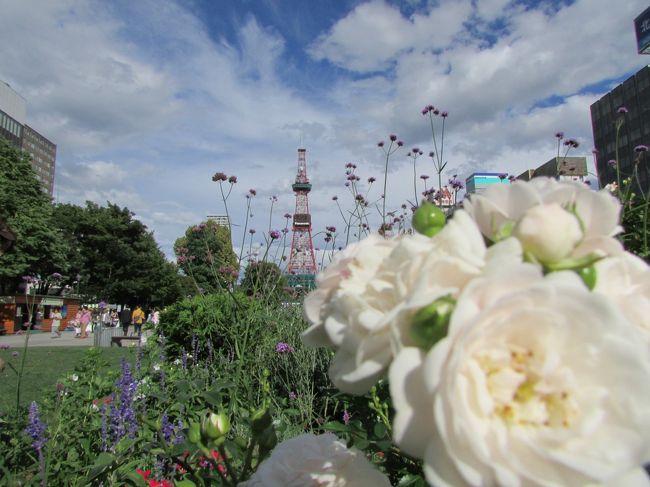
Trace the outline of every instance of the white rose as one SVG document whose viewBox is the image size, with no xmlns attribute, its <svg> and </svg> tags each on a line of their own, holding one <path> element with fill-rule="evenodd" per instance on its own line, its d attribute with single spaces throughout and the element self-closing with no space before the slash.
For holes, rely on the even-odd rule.
<svg viewBox="0 0 650 487">
<path fill-rule="evenodd" d="M 650 397 L 642 386 L 650 381 L 650 359 L 638 329 L 602 296 L 589 292 L 574 272 L 552 273 L 544 277 L 536 266 L 522 264 L 501 269 L 501 273 L 475 279 L 462 293 L 450 322 L 448 336 L 427 352 L 414 347 L 403 349 L 393 362 L 389 375 L 392 401 L 396 411 L 393 429 L 395 439 L 405 452 L 424 459 L 426 479 L 438 487 L 510 485 L 508 486 L 613 485 L 649 485 L 639 467 L 650 459 Z"/>
<path fill-rule="evenodd" d="M 373 233 L 365 239 L 348 245 L 343 251 L 338 253 L 330 264 L 318 274 L 316 280 L 317 288 L 306 296 L 303 307 L 306 319 L 313 325 L 304 332 L 302 339 L 305 344 L 312 346 L 326 346 L 339 345 L 342 337 L 334 335 L 334 342 L 331 335 L 325 332 L 325 319 L 328 312 L 327 307 L 333 296 L 339 292 L 362 294 L 368 279 L 374 274 L 384 258 L 390 253 L 396 244 L 395 240 L 383 238 Z"/>
<path fill-rule="evenodd" d="M 650 268 L 644 260 L 627 252 L 625 252 L 617 256 L 603 259 L 595 264 L 596 272 L 596 284 L 594 288 L 594 292 L 601 294 L 617 305 L 622 313 L 633 323 L 639 327 L 650 341 Z"/>
<path fill-rule="evenodd" d="M 543 250 L 543 256 L 533 255 L 541 261 L 549 257 L 557 258 L 561 255 L 566 256 L 565 248 L 568 243 L 573 242 L 569 257 L 581 257 L 594 252 L 600 255 L 613 255 L 622 252 L 621 244 L 613 237 L 622 230 L 619 224 L 620 202 L 605 190 L 598 192 L 591 190 L 582 183 L 571 181 L 558 181 L 548 178 L 536 178 L 528 182 L 516 181 L 510 185 L 494 185 L 481 194 L 473 194 L 463 206 L 476 221 L 483 234 L 490 240 L 497 240 L 519 226 L 529 213 L 533 212 L 533 221 L 542 222 L 535 233 L 535 227 L 527 224 L 525 235 L 529 250 Z M 559 205 L 566 214 L 557 218 L 563 229 L 570 231 L 570 236 L 558 235 L 559 231 L 553 226 L 551 217 L 543 218 L 535 208 L 542 205 L 557 215 L 557 208 L 553 205 Z M 578 219 L 581 231 L 579 239 L 569 214 Z M 548 252 L 556 244 L 562 245 L 562 251 Z"/>
<path fill-rule="evenodd" d="M 72 374 L 71 376 L 71 380 L 75 382 L 78 381 L 79 377 L 77 374 Z"/>
<path fill-rule="evenodd" d="M 336 387 L 347 393 L 363 394 L 385 373 L 394 356 L 402 346 L 413 344 L 410 327 L 414 314 L 437 299 L 446 296 L 456 297 L 465 284 L 481 273 L 487 254 L 483 239 L 476 225 L 462 209 L 437 235 L 431 238 L 419 234 L 403 236 L 393 241 L 393 249 L 373 270 L 364 274 L 363 282 L 356 282 L 346 287 L 340 285 L 330 292 L 328 301 L 320 306 L 319 321 L 306 332 L 305 342 L 312 345 L 311 335 L 315 327 L 327 338 L 318 340 L 315 344 L 331 344 L 338 349 L 328 372 Z M 518 258 L 511 245 L 508 249 L 511 258 Z"/>
<path fill-rule="evenodd" d="M 255 474 L 247 481 L 240 483 L 238 487 L 308 487 L 312 486 L 335 487 L 391 487 L 387 477 L 376 469 L 366 458 L 363 453 L 353 448 L 349 449 L 333 434 L 316 435 L 304 434 L 278 444 L 271 454 L 258 468 Z"/>
</svg>

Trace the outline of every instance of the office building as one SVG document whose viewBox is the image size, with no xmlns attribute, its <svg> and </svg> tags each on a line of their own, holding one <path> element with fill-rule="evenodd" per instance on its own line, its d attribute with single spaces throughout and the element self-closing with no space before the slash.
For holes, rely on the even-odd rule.
<svg viewBox="0 0 650 487">
<path fill-rule="evenodd" d="M 616 169 L 614 164 L 608 161 L 616 161 L 617 130 L 620 125 L 618 145 L 618 163 L 623 177 L 633 176 L 634 162 L 638 156 L 634 148 L 643 145 L 650 146 L 650 66 L 646 66 L 600 99 L 591 106 L 591 112 L 593 135 L 595 145 L 596 165 L 600 188 L 616 180 Z M 641 169 L 638 173 L 639 183 L 645 193 L 649 188 L 649 172 Z"/>
<path fill-rule="evenodd" d="M 583 181 L 588 174 L 586 157 L 561 157 L 555 157 L 535 169 L 529 169 L 517 176 L 516 180 L 528 181 L 536 177 L 549 177 L 561 180 L 572 180 Z"/>
<path fill-rule="evenodd" d="M 17 93 L 7 84 L 0 80 L 0 135 L 17 148 L 29 153 L 36 176 L 43 186 L 44 191 L 53 196 L 56 155 L 56 145 L 27 124 L 27 104 L 24 98 Z"/>
<path fill-rule="evenodd" d="M 466 194 L 472 194 L 474 193 L 479 194 L 481 193 L 490 186 L 496 184 L 510 184 L 510 181 L 506 173 L 489 173 L 477 172 L 466 178 Z"/>
</svg>

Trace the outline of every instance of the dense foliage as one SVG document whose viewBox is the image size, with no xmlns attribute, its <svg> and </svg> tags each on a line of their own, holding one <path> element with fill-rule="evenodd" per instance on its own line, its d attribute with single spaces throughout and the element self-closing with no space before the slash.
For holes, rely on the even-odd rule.
<svg viewBox="0 0 650 487">
<path fill-rule="evenodd" d="M 57 205 L 54 209 L 54 216 L 67 245 L 66 259 L 69 267 L 64 284 L 73 285 L 78 276 L 80 291 L 87 296 L 119 303 L 142 303 L 161 305 L 172 302 L 179 297 L 181 291 L 175 266 L 167 261 L 155 242 L 152 234 L 129 210 L 110 203 L 104 207 L 88 201 L 84 207 L 68 204 Z"/>
<path fill-rule="evenodd" d="M 200 292 L 209 293 L 224 289 L 232 285 L 236 278 L 238 271 L 238 263 L 237 258 L 232 248 L 230 231 L 228 227 L 218 224 L 211 219 L 198 225 L 188 227 L 184 235 L 175 241 L 174 247 L 179 267 L 186 275 L 191 277 Z"/>
<path fill-rule="evenodd" d="M 55 223 L 49 198 L 42 190 L 39 182 L 31 166 L 28 155 L 15 149 L 4 139 L 0 136 L 0 217 L 12 230 L 16 237 L 14 246 L 12 250 L 0 256 L 0 294 L 16 292 L 24 275 L 47 275 L 64 270 L 66 266 L 65 251 L 60 232 Z"/>
</svg>

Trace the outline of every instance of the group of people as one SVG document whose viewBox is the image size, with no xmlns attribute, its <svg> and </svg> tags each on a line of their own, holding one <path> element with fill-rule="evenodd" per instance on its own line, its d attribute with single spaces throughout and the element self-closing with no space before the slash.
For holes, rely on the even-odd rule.
<svg viewBox="0 0 650 487">
<path fill-rule="evenodd" d="M 118 313 L 116 309 L 102 308 L 94 311 L 84 304 L 77 312 L 71 323 L 75 328 L 75 338 L 84 339 L 88 337 L 88 327 L 92 331 L 96 326 L 111 327 L 121 326 L 126 337 L 129 333 L 130 324 L 134 326 L 135 333 L 140 336 L 142 332 L 142 325 L 147 322 L 157 325 L 160 319 L 160 313 L 158 308 L 150 308 L 146 314 L 140 305 L 136 306 L 133 310 L 127 305 Z M 57 307 L 53 309 L 51 315 L 52 321 L 51 334 L 51 338 L 57 338 L 61 336 L 60 327 L 62 318 L 61 309 Z"/>
<path fill-rule="evenodd" d="M 160 320 L 160 311 L 156 307 L 149 309 L 147 313 L 145 313 L 140 305 L 137 306 L 132 310 L 127 304 L 119 314 L 119 321 L 123 329 L 124 336 L 129 336 L 129 329 L 130 325 L 134 325 L 134 331 L 137 336 L 140 336 L 142 331 L 142 326 L 145 322 L 157 325 Z"/>
</svg>

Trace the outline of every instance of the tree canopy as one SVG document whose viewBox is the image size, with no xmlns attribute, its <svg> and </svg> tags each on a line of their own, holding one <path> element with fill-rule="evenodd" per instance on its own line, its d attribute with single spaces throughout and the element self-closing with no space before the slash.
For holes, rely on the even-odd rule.
<svg viewBox="0 0 650 487">
<path fill-rule="evenodd" d="M 196 286 L 202 291 L 208 293 L 216 292 L 229 286 L 235 281 L 238 274 L 238 263 L 237 258 L 232 248 L 230 232 L 228 227 L 220 225 L 211 220 L 197 225 L 188 227 L 183 237 L 176 240 L 174 248 L 177 258 L 178 265 L 186 275 L 192 278 Z"/>
<path fill-rule="evenodd" d="M 54 209 L 54 215 L 67 243 L 69 268 L 65 284 L 74 285 L 77 280 L 79 287 L 86 295 L 118 303 L 166 304 L 174 300 L 180 295 L 179 282 L 175 266 L 166 260 L 146 226 L 136 219 L 129 210 L 110 203 L 103 207 L 88 201 L 84 207 L 68 204 L 57 205 Z"/>
<path fill-rule="evenodd" d="M 14 247 L 8 252 L 0 256 L 0 292 L 3 294 L 16 292 L 22 281 L 22 276 L 49 276 L 54 272 L 66 272 L 65 247 L 60 232 L 54 222 L 49 196 L 45 193 L 32 168 L 28 154 L 21 152 L 10 145 L 4 138 L 0 137 L 0 217 L 11 230 L 15 237 Z"/>
</svg>

